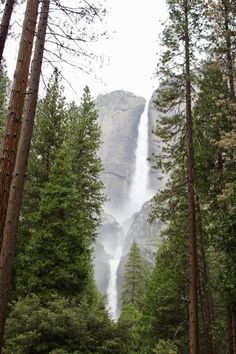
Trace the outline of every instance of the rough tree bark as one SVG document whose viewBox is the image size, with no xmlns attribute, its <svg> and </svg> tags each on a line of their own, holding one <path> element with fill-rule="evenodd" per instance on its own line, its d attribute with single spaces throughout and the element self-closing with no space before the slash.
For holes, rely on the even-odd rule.
<svg viewBox="0 0 236 354">
<path fill-rule="evenodd" d="M 27 2 L 25 16 L 18 55 L 16 67 L 7 116 L 7 121 L 0 154 L 0 250 L 1 248 L 4 228 L 9 195 L 10 186 L 16 157 L 19 134 L 20 133 L 21 121 L 28 79 L 30 62 L 35 31 L 39 0 L 28 0 Z"/>
<path fill-rule="evenodd" d="M 198 354 L 199 352 L 198 314 L 198 298 L 197 275 L 197 257 L 196 234 L 196 214 L 194 178 L 194 162 L 193 139 L 193 130 L 192 107 L 191 73 L 190 72 L 190 49 L 189 26 L 189 20 L 188 16 L 189 12 L 189 0 L 184 0 L 185 26 L 185 75 L 186 97 L 186 127 L 187 149 L 187 184 L 188 206 L 189 239 L 189 296 L 190 300 L 189 305 L 189 325 L 190 347 L 190 354 Z"/>
<path fill-rule="evenodd" d="M 49 10 L 50 0 L 43 0 L 41 10 L 37 34 L 34 57 L 32 61 L 31 70 L 26 101 L 25 103 L 24 116 L 21 133 L 19 141 L 18 148 L 12 182 L 9 196 L 9 200 L 3 239 L 2 250 L 0 260 L 0 286 L 2 290 L 1 292 L 0 311 L 0 349 L 2 343 L 8 300 L 8 293 L 11 281 L 17 229 L 19 218 L 26 173 L 28 159 L 32 136 L 33 130 L 35 113 L 38 95 L 40 77 L 44 50 L 45 41 Z"/>
<path fill-rule="evenodd" d="M 5 6 L 4 10 L 0 27 L 0 64 L 1 64 L 6 40 L 8 33 L 10 22 L 13 10 L 14 5 L 16 1 L 17 0 L 7 0 Z"/>
</svg>

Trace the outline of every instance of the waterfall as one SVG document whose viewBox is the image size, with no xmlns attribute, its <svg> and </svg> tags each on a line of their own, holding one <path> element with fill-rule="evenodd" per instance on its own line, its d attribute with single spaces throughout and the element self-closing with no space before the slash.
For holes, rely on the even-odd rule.
<svg viewBox="0 0 236 354">
<path fill-rule="evenodd" d="M 148 151 L 148 102 L 146 102 L 144 111 L 141 116 L 139 125 L 138 130 L 138 134 L 137 145 L 135 155 L 135 169 L 134 174 L 132 178 L 129 196 L 130 203 L 129 210 L 130 216 L 139 211 L 142 207 L 145 202 L 151 199 L 152 195 L 152 192 L 149 188 L 149 172 Z"/>
<path fill-rule="evenodd" d="M 125 230 L 125 221 L 129 219 L 142 208 L 143 204 L 151 198 L 153 194 L 149 188 L 149 164 L 147 160 L 148 156 L 148 102 L 146 102 L 144 111 L 141 116 L 138 128 L 137 144 L 135 154 L 135 169 L 131 180 L 131 184 L 129 194 L 127 198 L 127 204 L 123 211 L 117 210 L 117 215 L 113 214 L 114 217 L 121 223 L 121 227 L 123 230 L 123 236 L 119 238 L 119 242 L 114 244 L 114 248 L 110 254 L 113 258 L 109 260 L 109 282 L 107 291 L 108 303 L 108 308 L 113 319 L 116 320 L 118 316 L 117 307 L 118 303 L 117 280 L 117 272 L 123 253 L 123 247 L 126 235 L 128 230 Z"/>
<path fill-rule="evenodd" d="M 113 319 L 116 320 L 118 316 L 117 309 L 118 305 L 118 301 L 117 280 L 117 273 L 120 262 L 122 256 L 123 244 L 123 240 L 121 239 L 119 244 L 115 250 L 114 257 L 113 259 L 109 260 L 109 271 L 110 269 L 109 278 L 109 282 L 107 292 L 109 310 Z"/>
</svg>

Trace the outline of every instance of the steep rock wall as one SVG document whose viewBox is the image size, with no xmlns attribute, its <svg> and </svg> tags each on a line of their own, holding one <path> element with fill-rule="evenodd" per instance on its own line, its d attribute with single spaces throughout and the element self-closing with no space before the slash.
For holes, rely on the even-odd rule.
<svg viewBox="0 0 236 354">
<path fill-rule="evenodd" d="M 105 191 L 109 200 L 105 208 L 110 214 L 115 215 L 118 210 L 123 208 L 127 200 L 127 196 L 135 166 L 135 153 L 139 121 L 145 105 L 145 99 L 124 91 L 115 91 L 105 95 L 99 95 L 96 100 L 96 107 L 99 113 L 99 122 L 102 132 L 102 146 L 99 153 L 103 163 L 104 169 L 102 175 L 102 179 L 105 185 Z"/>
</svg>

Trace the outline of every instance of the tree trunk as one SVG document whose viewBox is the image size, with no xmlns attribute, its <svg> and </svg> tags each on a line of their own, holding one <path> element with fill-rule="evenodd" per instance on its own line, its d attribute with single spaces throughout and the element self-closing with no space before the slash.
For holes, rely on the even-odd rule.
<svg viewBox="0 0 236 354">
<path fill-rule="evenodd" d="M 16 160 L 10 192 L 3 240 L 2 249 L 0 260 L 0 285 L 1 289 L 0 314 L 0 347 L 1 349 L 7 309 L 8 297 L 8 293 L 11 281 L 17 229 L 19 218 L 23 192 L 28 159 L 32 136 L 36 106 L 37 102 L 39 85 L 43 56 L 46 33 L 48 19 L 50 0 L 43 0 L 37 34 L 34 57 L 32 63 L 27 95 L 24 112 L 24 119 L 22 125 L 22 129 L 20 137 Z"/>
<path fill-rule="evenodd" d="M 20 131 L 22 114 L 28 79 L 30 62 L 35 31 L 39 0 L 28 0 L 27 2 L 25 16 L 18 55 L 16 67 L 7 116 L 7 121 L 1 149 L 0 160 L 0 250 L 2 245 L 3 232 L 4 228 L 7 208 L 10 188 L 17 150 L 18 140 Z"/>
<path fill-rule="evenodd" d="M 8 33 L 11 17 L 13 10 L 14 5 L 16 0 L 7 0 L 5 6 L 0 27 L 0 65 L 1 65 L 3 54 L 4 49 L 6 40 Z"/>
<path fill-rule="evenodd" d="M 228 353 L 231 354 L 236 354 L 236 333 L 235 314 L 235 306 L 234 304 L 230 304 L 228 307 L 227 316 L 228 316 L 227 320 L 228 338 Z"/>
<path fill-rule="evenodd" d="M 188 14 L 189 12 L 189 5 L 188 0 L 184 0 L 185 24 L 185 74 L 186 96 L 186 125 L 187 147 L 187 182 L 188 208 L 189 230 L 189 296 L 190 300 L 189 307 L 189 325 L 190 347 L 190 354 L 198 354 L 199 352 L 198 316 L 198 300 L 197 277 L 197 257 L 196 234 L 196 212 L 195 199 L 194 176 L 194 162 L 193 139 L 192 103 L 190 64 L 190 49 L 189 26 Z"/>
</svg>

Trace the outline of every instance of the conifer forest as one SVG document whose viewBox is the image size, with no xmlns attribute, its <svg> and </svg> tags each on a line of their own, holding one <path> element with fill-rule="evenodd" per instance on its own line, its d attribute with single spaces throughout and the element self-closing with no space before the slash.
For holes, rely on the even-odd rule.
<svg viewBox="0 0 236 354">
<path fill-rule="evenodd" d="M 155 86 L 152 97 L 152 108 L 157 118 L 150 134 L 157 147 L 154 154 L 147 149 L 140 175 L 150 166 L 157 183 L 162 180 L 162 188 L 148 190 L 142 187 L 145 182 L 142 176 L 125 180 L 122 185 L 127 199 L 130 190 L 139 190 L 145 195 L 139 208 L 148 215 L 146 223 L 152 232 L 153 251 L 145 251 L 135 228 L 130 226 L 139 216 L 140 210 L 121 207 L 123 218 L 116 234 L 107 235 L 106 243 L 111 249 L 117 244 L 114 259 L 110 256 L 96 267 L 98 255 L 104 251 L 99 243 L 105 210 L 107 219 L 115 225 L 114 214 L 108 215 L 106 208 L 112 198 L 107 191 L 106 180 L 116 189 L 121 175 L 122 163 L 104 179 L 113 156 L 126 141 L 122 137 L 110 147 L 105 140 L 114 127 L 119 127 L 113 110 L 114 102 L 109 107 L 100 99 L 111 121 L 103 131 L 101 114 L 91 88 L 86 84 L 80 97 L 73 101 L 67 95 L 65 85 L 70 83 L 61 67 L 68 64 L 74 73 L 93 70 L 90 61 L 97 60 L 93 44 L 111 35 L 105 21 L 109 11 L 105 0 L 2 0 L 0 6 L 0 269 L 0 353 L 5 354 L 221 354 L 236 354 L 236 0 L 165 0 L 166 16 L 163 20 L 161 34 L 154 27 L 150 29 L 159 41 L 155 66 L 149 69 L 155 72 Z M 131 110 L 125 106 L 122 94 L 118 91 L 121 98 L 119 113 L 123 117 L 121 130 L 117 128 L 117 137 L 130 128 L 124 117 Z M 135 174 L 139 151 L 138 145 L 124 169 Z M 12 59 L 9 49 L 14 42 L 17 47 L 13 76 L 9 72 L 9 63 Z M 142 114 L 150 115 L 142 100 L 138 119 Z M 110 153 L 108 161 L 104 166 L 101 150 Z M 132 128 L 136 137 L 145 129 L 140 122 L 140 128 Z M 127 240 L 128 228 L 132 230 L 133 238 Z M 136 5 L 133 1 L 133 13 L 130 19 L 131 27 Z M 98 276 L 104 287 L 104 293 L 98 285 Z M 83 58 L 88 59 L 86 68 L 81 63 Z M 106 266 L 108 277 L 101 277 Z M 142 5 L 148 8 L 149 0 Z M 131 134 L 127 139 L 133 144 Z M 18 23 L 17 34 L 14 25 Z M 124 256 L 124 246 L 128 251 Z"/>
</svg>

